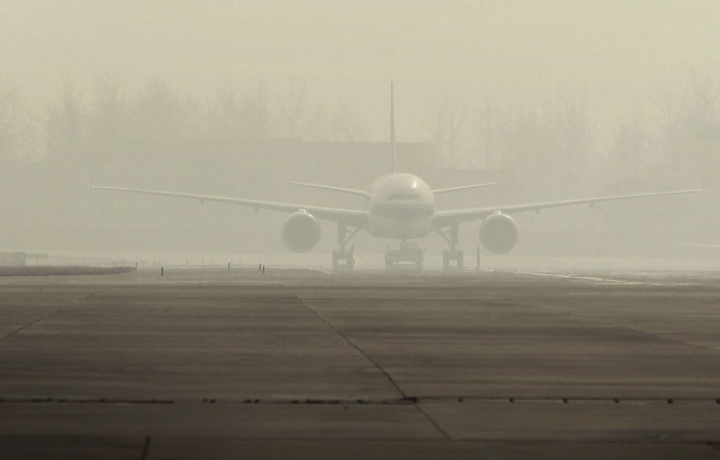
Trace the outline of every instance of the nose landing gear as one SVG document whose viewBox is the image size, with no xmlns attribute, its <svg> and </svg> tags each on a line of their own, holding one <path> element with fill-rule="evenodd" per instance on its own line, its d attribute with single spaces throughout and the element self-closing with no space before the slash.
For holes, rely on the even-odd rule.
<svg viewBox="0 0 720 460">
<path fill-rule="evenodd" d="M 390 249 L 389 246 L 385 256 L 385 264 L 386 268 L 398 268 L 402 266 L 413 268 L 417 270 L 422 270 L 423 266 L 424 253 L 415 242 L 402 241 L 399 248 L 395 249 Z"/>
</svg>

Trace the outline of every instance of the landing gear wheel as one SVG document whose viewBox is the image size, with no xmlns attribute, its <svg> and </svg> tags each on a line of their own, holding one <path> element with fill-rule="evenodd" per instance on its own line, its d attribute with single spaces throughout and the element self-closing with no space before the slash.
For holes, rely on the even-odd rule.
<svg viewBox="0 0 720 460">
<path fill-rule="evenodd" d="M 463 252 L 457 250 L 458 238 L 458 224 L 450 225 L 447 229 L 438 229 L 437 232 L 449 245 L 449 250 L 443 250 L 443 269 L 446 271 L 453 269 L 460 270 L 464 270 L 464 257 Z"/>
<path fill-rule="evenodd" d="M 464 268 L 464 255 L 462 251 L 452 251 L 444 250 L 443 253 L 443 269 L 448 270 L 452 269 L 463 270 Z M 454 264 L 450 265 L 452 261 Z"/>
<path fill-rule="evenodd" d="M 332 255 L 332 266 L 333 270 L 337 270 L 339 266 L 339 255 L 337 250 L 333 250 Z"/>
<path fill-rule="evenodd" d="M 354 248 L 347 251 L 343 250 L 333 250 L 332 255 L 332 266 L 333 270 L 352 270 L 354 266 Z"/>
</svg>

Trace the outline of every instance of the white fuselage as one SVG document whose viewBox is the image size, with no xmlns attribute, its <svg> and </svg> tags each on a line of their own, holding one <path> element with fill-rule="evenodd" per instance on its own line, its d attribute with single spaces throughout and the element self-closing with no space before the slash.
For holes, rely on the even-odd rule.
<svg viewBox="0 0 720 460">
<path fill-rule="evenodd" d="M 434 195 L 429 186 L 419 177 L 406 173 L 398 173 L 381 176 L 372 184 L 369 191 L 368 230 L 371 235 L 382 238 L 397 238 L 402 239 L 426 237 L 432 230 L 432 221 L 435 210 Z"/>
</svg>

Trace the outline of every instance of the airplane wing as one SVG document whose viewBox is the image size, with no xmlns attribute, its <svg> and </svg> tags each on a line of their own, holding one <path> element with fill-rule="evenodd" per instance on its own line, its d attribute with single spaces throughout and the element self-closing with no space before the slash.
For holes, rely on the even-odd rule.
<svg viewBox="0 0 720 460">
<path fill-rule="evenodd" d="M 444 211 L 437 211 L 434 216 L 433 223 L 434 228 L 439 229 L 452 225 L 475 220 L 481 220 L 496 212 L 501 212 L 507 214 L 513 214 L 530 211 L 539 211 L 545 209 L 575 205 L 586 204 L 592 205 L 597 202 L 621 200 L 679 194 L 696 193 L 701 190 L 682 190 L 678 191 L 674 191 L 624 195 L 606 196 L 558 201 L 543 202 L 526 204 L 467 209 Z"/>
<path fill-rule="evenodd" d="M 156 195 L 191 199 L 203 202 L 209 201 L 226 203 L 256 208 L 256 210 L 263 209 L 267 209 L 291 213 L 303 209 L 318 219 L 342 223 L 359 228 L 367 228 L 367 213 L 363 211 L 322 207 L 317 206 L 275 202 L 244 199 L 238 198 L 195 194 L 139 189 L 99 186 L 92 186 L 93 189 L 114 191 L 141 194 Z"/>
</svg>

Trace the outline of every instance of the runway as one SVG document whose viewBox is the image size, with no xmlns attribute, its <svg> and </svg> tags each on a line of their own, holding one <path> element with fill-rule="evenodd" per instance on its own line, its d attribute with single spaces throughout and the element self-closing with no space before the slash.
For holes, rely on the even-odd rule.
<svg viewBox="0 0 720 460">
<path fill-rule="evenodd" d="M 720 272 L 535 271 L 395 272 L 372 270 L 349 273 L 269 267 L 264 275 L 255 268 L 169 268 L 162 275 L 155 269 L 115 275 L 0 278 L 0 458 L 222 459 L 227 458 L 474 458 L 692 458 L 720 458 Z"/>
</svg>

